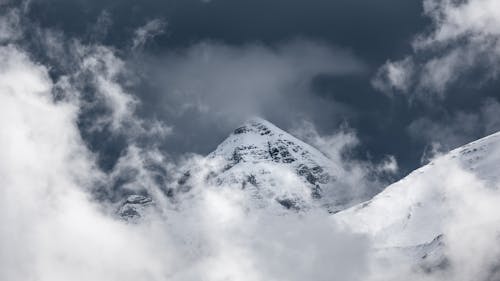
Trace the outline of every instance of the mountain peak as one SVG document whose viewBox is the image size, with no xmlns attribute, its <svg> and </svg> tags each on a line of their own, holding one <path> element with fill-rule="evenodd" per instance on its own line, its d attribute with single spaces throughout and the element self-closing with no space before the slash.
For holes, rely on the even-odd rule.
<svg viewBox="0 0 500 281">
<path fill-rule="evenodd" d="M 172 188 L 171 197 L 178 193 L 192 192 L 192 186 L 200 186 L 198 180 L 203 179 L 203 186 L 230 188 L 245 190 L 245 194 L 250 194 L 251 202 L 254 206 L 267 206 L 281 210 L 285 209 L 298 211 L 307 209 L 315 205 L 324 206 L 329 212 L 336 212 L 353 205 L 352 192 L 345 190 L 346 186 L 338 183 L 341 172 L 340 167 L 321 152 L 262 118 L 254 117 L 233 131 L 215 150 L 205 157 L 205 161 L 194 162 Z"/>
<path fill-rule="evenodd" d="M 216 160 L 222 163 L 220 170 L 212 172 L 209 180 L 217 185 L 233 186 L 239 186 L 244 189 L 251 189 L 257 198 L 270 198 L 278 202 L 287 209 L 300 209 L 313 204 L 327 205 L 330 211 L 336 211 L 351 203 L 345 196 L 349 192 L 341 191 L 340 187 L 335 184 L 340 173 L 339 167 L 321 152 L 262 118 L 254 117 L 249 120 L 239 127 L 212 152 L 206 158 Z"/>
<path fill-rule="evenodd" d="M 293 136 L 266 120 L 258 117 L 253 117 L 247 121 L 241 126 L 235 129 L 232 134 L 217 147 L 215 151 L 208 155 L 209 158 L 222 157 L 228 160 L 234 160 L 235 157 L 243 161 L 248 160 L 256 163 L 261 162 L 292 163 L 299 160 L 307 160 L 308 162 L 313 159 L 320 165 L 330 165 L 331 161 L 322 153 L 316 149 Z"/>
<path fill-rule="evenodd" d="M 266 120 L 259 117 L 253 117 L 248 120 L 241 126 L 235 129 L 232 133 L 236 135 L 250 133 L 259 134 L 263 136 L 271 134 L 284 133 L 284 131 L 280 129 L 276 126 L 270 122 Z"/>
</svg>

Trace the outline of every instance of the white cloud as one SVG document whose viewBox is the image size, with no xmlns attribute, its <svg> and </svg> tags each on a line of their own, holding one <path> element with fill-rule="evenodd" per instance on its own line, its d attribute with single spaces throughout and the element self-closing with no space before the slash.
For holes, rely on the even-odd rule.
<svg viewBox="0 0 500 281">
<path fill-rule="evenodd" d="M 210 281 L 229 280 L 369 280 L 374 272 L 369 271 L 371 242 L 366 236 L 353 234 L 339 229 L 322 210 L 313 210 L 309 213 L 273 213 L 263 209 L 249 211 L 247 194 L 236 189 L 220 189 L 200 180 L 192 193 L 187 194 L 177 204 L 162 196 L 161 185 L 154 181 L 155 172 L 147 169 L 150 163 L 163 165 L 168 172 L 183 168 L 167 161 L 154 147 L 140 147 L 136 142 L 136 137 L 148 134 L 166 136 L 170 129 L 161 123 L 149 123 L 136 116 L 137 99 L 127 91 L 127 64 L 111 48 L 97 45 L 85 46 L 76 41 L 68 42 L 62 34 L 49 31 L 46 43 L 55 57 L 68 58 L 72 65 L 67 74 L 55 83 L 49 77 L 47 68 L 32 61 L 27 53 L 12 45 L 0 47 L 0 193 L 0 280 L 55 280 L 206 280 Z M 245 107 L 250 107 L 252 113 L 279 96 L 293 98 L 293 94 L 304 90 L 314 75 L 325 73 L 334 75 L 361 72 L 365 67 L 348 53 L 317 43 L 301 40 L 273 48 L 256 45 L 233 47 L 212 43 L 199 44 L 165 59 L 168 64 L 163 73 L 169 91 L 177 95 L 173 108 L 180 105 L 210 111 L 222 111 L 223 116 L 240 116 Z M 473 176 L 452 174 L 445 170 L 450 189 L 465 189 L 452 200 L 461 204 L 453 224 L 447 225 L 450 233 L 462 233 L 462 224 L 481 217 L 479 227 L 465 231 L 466 243 L 460 244 L 462 237 L 449 236 L 451 256 L 457 265 L 454 277 L 482 275 L 484 266 L 497 254 L 488 247 L 494 245 L 496 229 L 491 222 L 500 213 L 494 209 L 499 199 L 489 191 L 477 193 L 475 187 L 482 187 Z M 153 196 L 161 212 L 152 214 L 139 224 L 128 224 L 113 217 L 115 206 L 92 200 L 90 193 L 96 185 L 113 183 L 120 173 L 136 170 L 136 177 L 125 185 L 130 190 L 147 189 Z M 116 134 L 125 134 L 128 138 L 127 149 L 115 168 L 108 176 L 97 168 L 95 157 L 87 148 L 81 137 L 77 122 L 79 114 L 96 105 L 104 105 L 109 112 L 102 116 L 93 116 L 97 127 L 110 126 Z M 321 136 L 311 127 L 304 126 L 298 134 L 346 166 L 346 184 L 363 189 L 364 185 L 373 183 L 366 180 L 367 172 L 393 172 L 398 168 L 393 157 L 377 165 L 355 162 L 344 162 L 341 151 L 358 143 L 356 135 L 348 130 L 332 136 Z M 495 121 L 498 103 L 485 104 L 486 127 L 493 128 L 499 123 Z M 395 69 L 389 75 L 390 80 L 405 86 L 405 74 Z M 89 101 L 84 98 L 83 86 L 93 87 L 95 96 Z M 470 249 L 475 254 L 473 263 L 466 264 Z M 195 156 L 189 160 L 205 163 Z M 146 39 L 149 32 L 138 34 Z M 486 203 L 477 207 L 477 201 Z M 54 94 L 63 95 L 56 100 Z"/>
<path fill-rule="evenodd" d="M 4 226 L 0 230 L 1 243 L 0 266 L 0 279 L 5 280 L 132 280 L 146 276 L 152 280 L 159 280 L 158 276 L 163 270 L 159 263 L 162 258 L 150 251 L 156 247 L 144 240 L 142 231 L 132 229 L 102 214 L 98 206 L 91 202 L 85 191 L 102 176 L 95 167 L 92 155 L 88 152 L 80 138 L 76 122 L 78 107 L 74 104 L 66 102 L 54 102 L 51 94 L 52 84 L 45 67 L 33 63 L 26 54 L 14 47 L 0 47 L 0 109 L 0 124 L 2 128 L 0 140 L 0 177 L 1 181 L 0 214 Z"/>
<path fill-rule="evenodd" d="M 75 280 L 201 280 L 300 280 L 311 276 L 318 280 L 329 280 L 333 274 L 343 280 L 361 280 L 365 272 L 365 250 L 370 244 L 364 237 L 341 231 L 331 224 L 326 213 L 320 211 L 303 216 L 274 214 L 263 211 L 248 212 L 245 194 L 233 189 L 221 189 L 200 184 L 194 193 L 175 206 L 168 200 L 159 205 L 166 217 L 157 217 L 154 213 L 140 224 L 128 224 L 115 218 L 113 206 L 92 201 L 89 192 L 95 184 L 106 182 L 106 175 L 96 168 L 94 156 L 87 149 L 80 136 L 76 122 L 81 104 L 79 99 L 62 99 L 55 101 L 53 94 L 54 86 L 45 67 L 32 62 L 26 53 L 14 47 L 0 47 L 0 124 L 2 128 L 0 140 L 0 217 L 4 227 L 0 228 L 0 280 L 38 280 L 42 281 Z M 123 157 L 115 171 L 129 165 L 142 171 L 140 165 L 146 165 L 142 153 L 131 148 L 127 156 Z M 152 185 L 149 175 L 139 173 L 137 184 Z M 104 66 L 98 73 L 105 78 L 115 72 L 116 68 Z M 85 65 L 94 71 L 100 65 L 92 59 Z M 153 150 L 148 150 L 151 159 L 160 156 Z M 60 91 L 73 88 L 61 86 Z"/>
<path fill-rule="evenodd" d="M 424 0 L 424 14 L 432 20 L 432 28 L 430 32 L 421 34 L 415 38 L 413 43 L 414 49 L 414 54 L 400 61 L 391 61 L 383 66 L 373 81 L 377 88 L 387 91 L 393 88 L 401 92 L 409 92 L 415 94 L 437 94 L 442 97 L 450 85 L 471 72 L 479 71 L 482 77 L 479 83 L 497 77 L 500 65 L 500 5 L 497 0 L 470 0 L 464 1 L 442 0 Z"/>
<path fill-rule="evenodd" d="M 429 36 L 419 38 L 415 43 L 417 48 L 421 48 L 438 43 L 444 44 L 465 37 L 478 43 L 484 42 L 488 39 L 493 39 L 500 34 L 498 27 L 500 26 L 500 4 L 494 0 L 473 0 L 463 1 L 441 0 L 424 0 L 424 12 L 435 22 L 435 28 Z"/>
<path fill-rule="evenodd" d="M 117 81 L 117 77 L 123 70 L 124 66 L 124 62 L 115 56 L 115 54 L 108 48 L 101 46 L 81 46 L 79 52 L 82 60 L 81 64 L 83 75 L 90 74 L 91 83 L 94 83 L 103 102 L 107 104 L 112 111 L 109 121 L 104 119 L 104 122 L 110 123 L 112 128 L 116 130 L 120 128 L 126 121 L 131 119 L 138 101 L 132 96 L 125 92 L 122 87 Z"/>
<path fill-rule="evenodd" d="M 326 155 L 333 161 L 340 170 L 335 172 L 339 176 L 333 184 L 336 187 L 331 190 L 344 190 L 347 197 L 354 198 L 356 202 L 367 200 L 377 193 L 388 184 L 387 177 L 395 174 L 398 170 L 398 165 L 396 160 L 393 156 L 388 155 L 378 163 L 373 163 L 369 161 L 356 160 L 352 159 L 351 151 L 358 146 L 360 142 L 354 130 L 350 129 L 346 125 L 333 135 L 320 135 L 316 130 L 313 124 L 309 122 L 305 122 L 296 126 L 291 132 L 309 144 L 315 147 Z"/>
<path fill-rule="evenodd" d="M 86 130 L 91 131 L 100 131 L 108 129 L 116 133 L 124 134 L 132 140 L 143 137 L 164 137 L 171 133 L 171 127 L 158 120 L 143 120 L 137 116 L 137 109 L 140 104 L 140 100 L 127 89 L 137 81 L 134 71 L 129 68 L 126 61 L 118 56 L 113 48 L 97 44 L 84 44 L 79 41 L 66 38 L 64 34 L 51 30 L 39 29 L 37 35 L 43 48 L 47 48 L 47 56 L 57 63 L 64 72 L 55 85 L 58 91 L 62 92 L 61 98 L 77 100 L 80 106 L 80 113 L 84 115 L 92 111 L 91 124 Z"/>
<path fill-rule="evenodd" d="M 404 92 L 408 90 L 411 85 L 412 72 L 414 67 L 413 62 L 409 57 L 405 59 L 400 61 L 393 62 L 389 61 L 384 64 L 378 71 L 376 75 L 375 79 L 372 80 L 372 85 L 377 89 L 383 92 L 388 94 L 392 94 L 393 90 L 402 91 Z"/>
<path fill-rule="evenodd" d="M 496 246 L 499 240 L 500 228 L 498 224 L 500 217 L 497 203 L 500 197 L 496 164 L 500 155 L 499 134 L 455 151 L 450 155 L 440 155 L 427 166 L 415 171 L 400 181 L 395 183 L 371 200 L 333 217 L 345 223 L 352 229 L 370 235 L 375 250 L 370 259 L 370 274 L 368 280 L 497 280 L 500 251 Z M 438 237 L 440 242 L 427 244 Z"/>
</svg>

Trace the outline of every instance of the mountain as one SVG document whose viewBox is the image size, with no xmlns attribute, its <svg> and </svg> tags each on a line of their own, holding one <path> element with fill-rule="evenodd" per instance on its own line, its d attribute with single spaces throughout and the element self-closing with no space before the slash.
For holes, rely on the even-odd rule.
<svg viewBox="0 0 500 281">
<path fill-rule="evenodd" d="M 460 181 L 453 183 L 452 179 L 460 176 L 459 172 L 470 173 L 492 188 L 499 183 L 500 176 L 499 172 L 500 162 L 500 134 L 499 132 L 456 149 L 434 160 L 427 165 L 416 170 L 401 180 L 391 185 L 372 199 L 337 214 L 336 219 L 348 225 L 354 229 L 371 234 L 381 246 L 406 246 L 427 243 L 442 234 L 443 223 L 455 208 L 461 207 L 448 204 L 453 192 L 461 192 L 460 188 L 453 191 L 454 185 L 461 185 Z"/>
<path fill-rule="evenodd" d="M 341 175 L 348 175 L 340 164 L 333 162 L 321 152 L 263 119 L 252 119 L 239 127 L 212 152 L 206 156 L 198 158 L 182 169 L 183 173 L 166 188 L 166 195 L 174 202 L 191 202 L 201 188 L 212 188 L 224 190 L 238 190 L 247 195 L 241 202 L 255 208 L 262 208 L 266 215 L 301 212 L 317 207 L 329 210 L 332 224 L 356 233 L 364 234 L 371 242 L 375 267 L 389 275 L 376 280 L 401 280 L 400 264 L 408 268 L 412 272 L 444 274 L 454 267 L 477 263 L 479 268 L 493 278 L 469 279 L 462 280 L 500 280 L 500 251 L 491 246 L 500 244 L 500 212 L 497 206 L 500 201 L 500 132 L 460 147 L 436 158 L 399 181 L 390 185 L 372 199 L 358 204 Z M 149 197 L 142 194 L 129 196 L 121 205 L 118 212 L 120 216 L 128 221 L 134 222 L 146 213 L 156 203 Z M 435 280 L 459 280 L 443 278 Z"/>
<path fill-rule="evenodd" d="M 351 206 L 360 201 L 355 201 L 346 185 L 340 184 L 339 179 L 341 168 L 321 152 L 279 128 L 266 120 L 258 118 L 253 118 L 234 130 L 213 152 L 204 157 L 203 161 L 199 161 L 186 168 L 186 172 L 173 184 L 169 187 L 167 195 L 174 198 L 179 194 L 190 192 L 193 186 L 212 186 L 245 190 L 250 196 L 253 205 L 260 207 L 267 206 L 278 206 L 282 209 L 295 210 L 305 210 L 314 206 L 321 206 L 333 213 Z M 151 206 L 151 201 L 144 197 L 132 196 L 124 201 L 119 210 L 120 216 L 128 220 L 139 216 L 144 208 L 142 202 Z"/>
<path fill-rule="evenodd" d="M 277 203 L 286 209 L 295 210 L 301 210 L 309 208 L 315 205 L 320 205 L 326 208 L 332 213 L 353 205 L 354 199 L 350 197 L 352 193 L 343 185 L 339 184 L 340 167 L 321 152 L 279 128 L 266 120 L 258 118 L 253 118 L 238 128 L 204 159 L 210 164 L 205 178 L 206 183 L 210 185 L 247 190 L 257 204 L 262 206 Z M 193 168 L 180 180 L 181 184 L 177 189 L 189 190 L 189 178 L 195 173 L 200 173 L 199 169 Z"/>
<path fill-rule="evenodd" d="M 489 217 L 498 217 L 492 207 L 500 196 L 498 191 L 500 175 L 500 132 L 455 149 L 435 159 L 427 165 L 416 170 L 401 180 L 391 185 L 372 199 L 335 214 L 332 219 L 355 232 L 367 234 L 383 256 L 395 252 L 411 258 L 421 266 L 424 262 L 435 268 L 439 268 L 446 264 L 446 248 L 460 247 L 457 244 L 453 245 L 449 235 L 458 236 L 457 229 L 464 233 L 475 231 L 479 233 L 473 236 L 481 236 L 479 229 L 492 223 Z M 465 233 L 464 238 L 455 239 L 465 242 Z M 500 233 L 495 233 L 496 238 Z"/>
</svg>

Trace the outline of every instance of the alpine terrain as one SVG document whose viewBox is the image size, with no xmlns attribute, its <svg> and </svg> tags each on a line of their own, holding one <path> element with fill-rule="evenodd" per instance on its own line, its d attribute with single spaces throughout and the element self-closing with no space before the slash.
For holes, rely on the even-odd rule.
<svg viewBox="0 0 500 281">
<path fill-rule="evenodd" d="M 500 150 L 500 132 L 455 149 L 450 152 L 435 159 L 427 165 L 416 170 L 401 180 L 391 185 L 372 199 L 334 215 L 334 220 L 354 231 L 369 235 L 378 249 L 380 255 L 387 257 L 394 253 L 399 255 L 397 259 L 401 262 L 402 255 L 429 271 L 446 268 L 448 264 L 449 254 L 467 244 L 467 233 L 471 233 L 472 244 L 487 238 L 478 236 L 473 232 L 484 233 L 489 231 L 480 232 L 477 230 L 487 228 L 498 242 L 500 228 L 496 228 L 498 216 L 490 213 L 500 198 L 499 190 Z M 498 264 L 494 264 L 491 274 L 497 277 Z M 476 202 L 481 202 L 482 206 L 478 206 Z"/>
<path fill-rule="evenodd" d="M 499 199 L 500 133 L 494 134 L 456 149 L 435 159 L 387 188 L 370 200 L 360 203 L 339 176 L 345 171 L 321 152 L 263 119 L 252 119 L 237 129 L 212 152 L 194 165 L 189 166 L 183 174 L 169 189 L 168 196 L 174 201 L 181 200 L 183 195 L 197 192 L 191 186 L 201 186 L 241 190 L 247 193 L 252 206 L 258 208 L 279 209 L 283 212 L 307 211 L 312 208 L 318 207 L 330 213 L 332 223 L 370 238 L 375 248 L 374 254 L 384 261 L 399 261 L 430 273 L 449 267 L 450 249 L 455 242 L 452 236 L 458 224 L 465 232 L 483 225 L 494 225 L 498 222 L 483 221 L 473 211 L 467 198 L 482 195 L 486 198 Z M 120 207 L 119 214 L 127 220 L 139 218 L 154 202 L 147 196 L 132 195 Z"/>
<path fill-rule="evenodd" d="M 193 185 L 217 186 L 223 188 L 232 188 L 244 190 L 249 194 L 253 205 L 257 207 L 270 207 L 287 210 L 306 210 L 314 206 L 320 206 L 331 213 L 337 212 L 360 202 L 359 197 L 352 192 L 339 176 L 342 168 L 327 157 L 323 153 L 286 132 L 269 122 L 260 118 L 253 118 L 238 128 L 211 153 L 196 163 L 187 166 L 185 171 L 168 189 L 168 196 L 174 199 L 179 195 L 190 192 Z M 130 195 L 119 208 L 119 214 L 128 220 L 138 217 L 148 206 L 152 206 L 152 200 L 142 195 Z"/>
</svg>

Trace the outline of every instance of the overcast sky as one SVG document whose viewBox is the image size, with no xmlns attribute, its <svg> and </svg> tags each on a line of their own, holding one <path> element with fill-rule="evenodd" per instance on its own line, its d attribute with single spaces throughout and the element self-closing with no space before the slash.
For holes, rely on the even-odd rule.
<svg viewBox="0 0 500 281">
<path fill-rule="evenodd" d="M 429 155 L 437 151 L 446 151 L 500 129 L 500 122 L 496 120 L 500 96 L 496 74 L 498 55 L 489 55 L 488 51 L 496 48 L 495 22 L 488 27 L 466 23 L 453 29 L 453 18 L 445 16 L 447 12 L 473 14 L 472 10 L 434 5 L 432 0 L 388 0 L 372 1 L 350 0 L 262 0 L 250 1 L 238 0 L 100 1 L 34 0 L 25 2 L 21 12 L 22 20 L 39 29 L 25 28 L 23 41 L 39 61 L 51 66 L 50 73 L 55 79 L 73 69 L 69 43 L 47 55 L 47 37 L 39 30 L 50 30 L 53 37 L 77 40 L 83 44 L 100 44 L 114 49 L 129 72 L 122 85 L 133 97 L 138 114 L 147 120 L 157 120 L 169 126 L 169 136 L 156 141 L 162 151 L 174 157 L 190 152 L 205 154 L 211 151 L 240 123 L 250 116 L 258 114 L 286 130 L 292 130 L 305 120 L 313 123 L 320 134 L 334 134 L 343 123 L 355 130 L 360 140 L 357 157 L 376 161 L 393 154 L 399 164 L 401 176 L 421 165 Z M 89 122 L 98 111 L 94 109 L 81 115 L 80 127 L 85 140 L 93 150 L 100 153 L 101 165 L 111 167 L 126 144 L 120 136 L 88 130 Z M 10 5 L 17 5 L 17 1 L 3 1 Z"/>
</svg>

